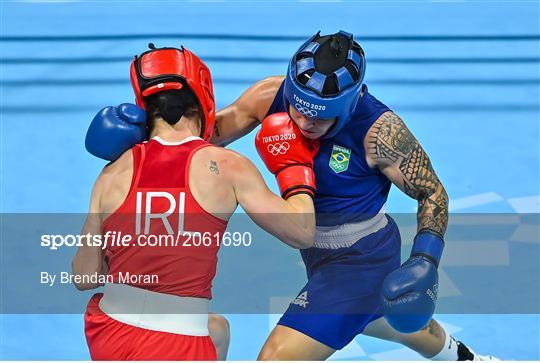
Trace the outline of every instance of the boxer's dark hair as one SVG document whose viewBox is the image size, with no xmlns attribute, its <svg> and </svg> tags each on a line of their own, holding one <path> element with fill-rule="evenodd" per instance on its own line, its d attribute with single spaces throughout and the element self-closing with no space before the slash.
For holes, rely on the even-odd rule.
<svg viewBox="0 0 540 363">
<path fill-rule="evenodd" d="M 310 70 L 302 74 L 298 75 L 298 80 L 303 86 L 308 82 L 312 74 L 316 71 L 327 76 L 325 83 L 322 90 L 323 95 L 332 95 L 337 94 L 339 90 L 336 77 L 333 73 L 343 66 L 347 68 L 352 76 L 354 81 L 358 80 L 360 76 L 358 70 L 352 61 L 348 60 L 348 50 L 351 49 L 360 55 L 363 55 L 363 50 L 357 42 L 351 40 L 345 36 L 339 33 L 329 35 L 317 36 L 313 41 L 320 44 L 314 55 L 314 59 L 315 69 Z M 308 56 L 308 54 L 301 53 L 297 55 L 297 61 Z"/>
<path fill-rule="evenodd" d="M 166 121 L 169 125 L 175 125 L 183 115 L 189 118 L 201 117 L 201 111 L 195 95 L 189 88 L 185 87 L 179 90 L 169 90 L 156 93 L 145 98 L 145 104 L 147 115 L 147 122 L 150 133 L 155 126 L 156 119 L 159 117 Z"/>
</svg>

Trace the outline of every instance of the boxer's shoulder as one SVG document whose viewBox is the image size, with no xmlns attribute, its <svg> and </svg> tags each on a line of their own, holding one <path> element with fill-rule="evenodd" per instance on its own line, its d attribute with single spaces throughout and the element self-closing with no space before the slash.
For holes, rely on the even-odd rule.
<svg viewBox="0 0 540 363">
<path fill-rule="evenodd" d="M 364 148 L 366 151 L 366 159 L 370 167 L 385 167 L 393 164 L 396 156 L 402 156 L 409 152 L 414 143 L 414 138 L 403 121 L 398 115 L 391 111 L 386 111 L 379 116 L 374 123 L 370 126 L 364 139 Z"/>
<path fill-rule="evenodd" d="M 99 196 L 96 195 L 100 202 L 100 213 L 109 213 L 115 210 L 128 195 L 133 175 L 133 154 L 131 150 L 127 150 L 116 160 L 106 165 L 98 177 L 95 184 L 94 190 L 98 192 Z"/>
<path fill-rule="evenodd" d="M 212 173 L 227 178 L 238 173 L 241 173 L 247 164 L 251 162 L 244 156 L 235 151 L 217 146 L 209 146 L 198 150 L 192 157 L 192 169 L 194 164 L 197 169 L 208 169 Z M 211 169 L 210 165 L 214 165 Z"/>
<path fill-rule="evenodd" d="M 107 164 L 103 169 L 102 174 L 109 176 L 111 176 L 123 173 L 133 168 L 133 153 L 131 148 L 122 154 L 119 158 Z"/>
<path fill-rule="evenodd" d="M 116 160 L 106 165 L 102 171 L 98 179 L 98 183 L 102 183 L 104 187 L 109 187 L 118 183 L 123 184 L 130 183 L 133 172 L 133 154 L 131 149 L 126 151 Z"/>
<path fill-rule="evenodd" d="M 238 166 L 238 154 L 230 150 L 213 145 L 198 149 L 192 157 L 189 169 L 189 187 L 196 200 L 203 209 L 221 219 L 227 220 L 229 215 L 236 209 L 237 203 L 233 187 L 234 183 L 233 174 L 243 172 Z"/>
</svg>

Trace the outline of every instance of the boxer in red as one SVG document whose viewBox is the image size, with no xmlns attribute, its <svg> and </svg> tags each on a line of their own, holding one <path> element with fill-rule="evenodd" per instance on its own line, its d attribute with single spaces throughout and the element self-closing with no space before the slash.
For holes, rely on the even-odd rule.
<svg viewBox="0 0 540 363">
<path fill-rule="evenodd" d="M 99 135 L 89 131 L 90 142 L 107 144 L 119 127 L 130 127 L 149 134 L 149 141 L 137 144 L 103 169 L 93 188 L 88 216 L 82 234 L 128 236 L 129 240 L 116 241 L 105 246 L 86 244 L 80 247 L 73 261 L 73 274 L 83 277 L 76 285 L 79 290 L 93 289 L 105 284 L 104 293 L 94 295 L 89 302 L 85 317 L 85 332 L 91 356 L 93 360 L 216 360 L 216 350 L 209 333 L 208 303 L 211 296 L 211 284 L 216 271 L 218 248 L 229 219 L 239 204 L 258 225 L 294 248 L 307 248 L 313 245 L 315 219 L 313 201 L 315 186 L 312 167 L 317 145 L 304 138 L 292 120 L 282 120 L 284 114 L 270 116 L 260 132 L 260 140 L 286 139 L 288 143 L 283 152 L 275 152 L 276 145 L 260 142 L 259 151 L 268 168 L 276 175 L 283 199 L 269 191 L 259 172 L 249 160 L 235 152 L 208 143 L 214 129 L 215 106 L 210 71 L 194 54 L 183 48 L 156 48 L 152 45 L 150 50 L 135 58 L 131 66 L 131 79 L 137 102 L 146 112 L 131 104 L 105 108 L 100 115 Z M 150 238 L 174 237 L 158 244 Z M 195 244 L 196 236 L 206 236 L 203 244 Z"/>
</svg>

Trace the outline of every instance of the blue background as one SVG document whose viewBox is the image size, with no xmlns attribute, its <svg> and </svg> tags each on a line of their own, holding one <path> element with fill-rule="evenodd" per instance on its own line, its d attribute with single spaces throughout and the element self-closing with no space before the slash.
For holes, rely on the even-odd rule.
<svg viewBox="0 0 540 363">
<path fill-rule="evenodd" d="M 1 6 L 1 182 L 0 205 L 3 213 L 73 213 L 86 211 L 91 187 L 104 162 L 89 155 L 84 148 L 84 137 L 89 121 L 101 107 L 133 100 L 128 73 L 130 58 L 145 49 L 150 40 L 158 46 L 185 45 L 206 61 L 213 73 L 218 109 L 230 104 L 255 80 L 285 73 L 287 60 L 303 40 L 320 29 L 324 34 L 342 29 L 353 33 L 366 51 L 368 63 L 366 81 L 372 93 L 398 113 L 424 146 L 450 196 L 452 212 L 539 213 L 539 108 L 540 62 L 539 3 L 535 1 L 297 1 L 293 2 L 267 1 L 166 1 L 56 1 L 2 1 Z M 88 359 L 81 315 L 3 315 L 1 323 L 1 359 Z M 443 315 L 438 318 L 458 337 L 480 352 L 494 354 L 507 359 L 539 359 L 539 315 Z M 229 359 L 254 359 L 277 316 L 229 315 L 233 333 Z M 417 359 L 415 354 L 396 345 L 360 336 L 335 359 Z M 274 190 L 275 184 L 255 153 L 252 134 L 230 146 L 255 161 Z M 416 204 L 394 188 L 388 204 L 389 212 L 414 212 Z"/>
</svg>

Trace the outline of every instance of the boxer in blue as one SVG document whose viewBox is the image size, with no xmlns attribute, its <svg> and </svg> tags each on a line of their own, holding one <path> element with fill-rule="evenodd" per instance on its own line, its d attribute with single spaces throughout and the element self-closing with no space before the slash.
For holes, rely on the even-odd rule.
<svg viewBox="0 0 540 363">
<path fill-rule="evenodd" d="M 437 268 L 442 255 L 448 218 L 448 197 L 424 150 L 399 117 L 390 109 L 371 95 L 363 82 L 365 63 L 363 50 L 350 34 L 342 31 L 335 34 L 322 36 L 318 33 L 303 44 L 292 58 L 285 77 L 270 77 L 253 85 L 231 105 L 217 113 L 213 143 L 225 145 L 247 134 L 273 113 L 286 113 L 289 117 L 281 117 L 284 123 L 294 122 L 306 138 L 319 140 L 320 146 L 314 165 L 317 187 L 314 200 L 317 217 L 317 231 L 314 247 L 300 251 L 307 270 L 308 282 L 299 292 L 267 340 L 259 355 L 262 360 L 323 360 L 345 346 L 359 333 L 401 343 L 433 360 L 484 360 L 493 358 L 476 354 L 462 343 L 454 340 L 432 317 L 437 299 L 438 277 Z M 113 121 L 96 116 L 87 135 L 87 149 L 95 155 L 111 160 L 133 145 L 133 135 L 140 133 L 141 123 L 132 123 L 120 113 Z M 383 210 L 392 184 L 418 201 L 418 226 L 410 258 L 402 264 L 400 260 L 401 239 L 396 224 Z M 268 145 L 280 149 L 281 144 Z"/>
</svg>

